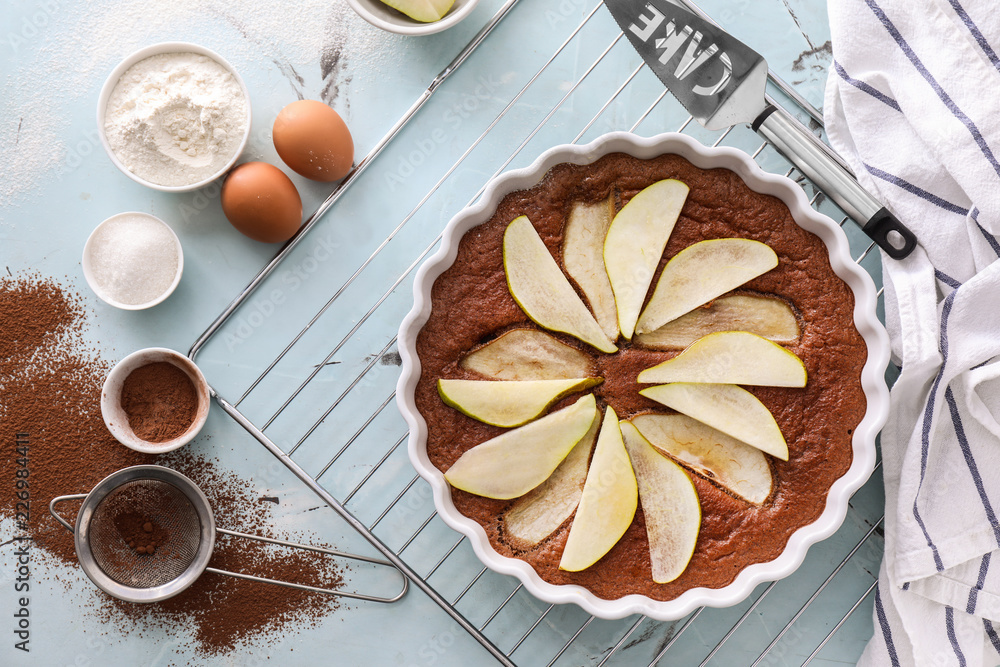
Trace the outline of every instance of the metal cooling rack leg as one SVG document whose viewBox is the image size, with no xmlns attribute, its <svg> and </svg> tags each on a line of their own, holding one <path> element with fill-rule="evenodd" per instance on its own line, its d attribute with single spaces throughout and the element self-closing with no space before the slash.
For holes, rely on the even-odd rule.
<svg viewBox="0 0 1000 667">
<path fill-rule="evenodd" d="M 868 596 L 872 594 L 878 585 L 878 579 L 875 579 L 866 591 L 827 635 L 810 655 L 806 659 L 803 663 L 803 667 L 812 662 L 829 641 L 840 629 L 860 606 Z"/>
<path fill-rule="evenodd" d="M 470 622 L 441 596 L 362 523 L 349 512 L 325 489 L 287 455 L 237 409 L 212 389 L 210 388 L 215 399 L 227 414 L 257 440 L 273 455 L 371 544 L 399 571 L 417 586 L 487 650 L 497 661 L 508 667 L 516 667 L 512 661 Z"/>
</svg>

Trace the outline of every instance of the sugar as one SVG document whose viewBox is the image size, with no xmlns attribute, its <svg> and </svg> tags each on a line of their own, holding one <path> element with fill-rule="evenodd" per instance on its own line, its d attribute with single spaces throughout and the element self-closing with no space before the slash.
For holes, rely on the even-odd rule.
<svg viewBox="0 0 1000 667">
<path fill-rule="evenodd" d="M 153 301 L 168 291 L 178 271 L 180 257 L 174 235 L 164 223 L 150 217 L 141 215 L 125 215 L 112 218 L 101 225 L 91 239 L 90 258 L 91 274 L 97 288 L 108 297 L 123 304 L 135 306 Z"/>
</svg>

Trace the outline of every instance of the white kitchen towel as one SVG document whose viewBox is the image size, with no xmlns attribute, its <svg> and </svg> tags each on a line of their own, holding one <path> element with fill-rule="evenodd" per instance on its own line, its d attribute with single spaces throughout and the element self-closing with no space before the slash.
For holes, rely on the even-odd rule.
<svg viewBox="0 0 1000 667">
<path fill-rule="evenodd" d="M 995 0 L 829 0 L 834 59 L 827 85 L 824 113 L 830 142 L 848 160 L 862 184 L 879 197 L 917 236 L 921 245 L 905 261 L 882 257 L 887 321 L 894 360 L 902 369 L 891 395 L 891 411 L 881 439 L 886 496 L 885 553 L 875 597 L 875 635 L 861 659 L 861 665 L 1000 665 L 1000 356 L 1000 38 L 1000 4 Z"/>
</svg>

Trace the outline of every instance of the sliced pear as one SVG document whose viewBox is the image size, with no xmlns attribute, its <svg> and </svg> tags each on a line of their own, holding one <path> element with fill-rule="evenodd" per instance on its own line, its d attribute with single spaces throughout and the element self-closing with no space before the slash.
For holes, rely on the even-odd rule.
<svg viewBox="0 0 1000 667">
<path fill-rule="evenodd" d="M 453 5 L 455 0 L 380 0 L 385 4 L 420 22 L 427 23 L 437 21 L 444 17 Z"/>
<path fill-rule="evenodd" d="M 608 338 L 562 272 L 531 223 L 526 216 L 520 216 L 509 224 L 504 235 L 503 256 L 509 291 L 527 316 L 544 328 L 569 334 L 605 353 L 613 353 L 618 349 Z"/>
<path fill-rule="evenodd" d="M 621 428 L 623 439 L 635 473 L 649 541 L 653 580 L 657 583 L 668 583 L 681 575 L 692 558 L 700 529 L 701 509 L 697 492 L 687 473 L 677 464 L 656 451 L 632 424 L 623 421 Z"/>
<path fill-rule="evenodd" d="M 576 510 L 583 492 L 589 458 L 600 427 L 600 420 L 595 419 L 590 429 L 546 481 L 515 502 L 503 516 L 506 537 L 516 546 L 527 548 L 535 546 L 561 526 Z"/>
<path fill-rule="evenodd" d="M 580 571 L 589 567 L 599 560 L 617 543 L 633 520 L 638 502 L 637 482 L 624 446 L 617 416 L 612 408 L 608 406 L 601 428 L 578 508 L 569 533 L 559 568 L 568 571 Z"/>
<path fill-rule="evenodd" d="M 592 358 L 588 355 L 559 341 L 547 333 L 532 329 L 515 329 L 505 333 L 462 358 L 458 364 L 461 368 L 498 380 L 533 380 L 581 378 L 595 375 L 596 371 Z"/>
<path fill-rule="evenodd" d="M 643 346 L 654 349 L 682 349 L 708 334 L 721 331 L 745 331 L 754 333 L 775 342 L 784 344 L 793 343 L 799 339 L 800 331 L 797 319 L 791 307 L 779 298 L 757 295 L 737 294 L 718 298 L 669 322 L 655 331 L 636 335 L 635 340 Z"/>
<path fill-rule="evenodd" d="M 586 296 L 592 311 L 605 334 L 613 341 L 618 338 L 619 330 L 614 294 L 604 263 L 604 245 L 608 230 L 614 215 L 614 196 L 609 196 L 607 200 L 593 204 L 574 202 L 564 230 L 563 251 L 563 262 L 567 273 L 577 284 Z"/>
<path fill-rule="evenodd" d="M 652 184 L 635 195 L 615 216 L 608 231 L 604 249 L 604 261 L 616 302 L 619 327 L 622 335 L 627 339 L 632 338 L 637 320 L 654 274 L 689 191 L 688 186 L 680 181 L 669 179 Z"/>
<path fill-rule="evenodd" d="M 752 394 L 739 386 L 727 384 L 687 383 L 673 383 L 642 389 L 640 394 L 665 405 L 675 410 L 782 460 L 788 460 L 788 448 L 781 431 L 769 410 Z"/>
<path fill-rule="evenodd" d="M 710 334 L 692 344 L 679 355 L 641 372 L 636 380 L 640 383 L 660 383 L 685 382 L 742 384 L 759 386 L 804 387 L 807 381 L 807 373 L 804 364 L 794 353 L 764 338 L 748 332 L 731 331 Z"/>
<path fill-rule="evenodd" d="M 594 396 L 590 393 L 571 405 L 513 430 L 508 431 L 465 452 L 444 475 L 452 486 L 480 496 L 499 499 L 509 499 L 521 496 L 545 481 L 590 428 L 598 413 Z"/>
<path fill-rule="evenodd" d="M 762 451 L 682 414 L 660 415 L 649 414 L 633 417 L 630 421 L 654 448 L 680 462 L 699 474 L 720 484 L 737 495 L 752 503 L 760 505 L 770 496 L 773 484 L 772 472 Z"/>
<path fill-rule="evenodd" d="M 580 378 L 561 380 L 496 381 L 486 380 L 438 379 L 438 393 L 446 404 L 479 421 L 502 427 L 520 426 L 537 417 L 556 401 L 569 394 L 586 389 L 601 382 L 603 378 Z"/>
<path fill-rule="evenodd" d="M 679 252 L 666 264 L 651 298 L 635 327 L 639 334 L 656 330 L 668 322 L 774 268 L 778 262 L 776 253 L 766 244 L 751 239 L 728 238 L 706 240 L 691 245 Z"/>
</svg>

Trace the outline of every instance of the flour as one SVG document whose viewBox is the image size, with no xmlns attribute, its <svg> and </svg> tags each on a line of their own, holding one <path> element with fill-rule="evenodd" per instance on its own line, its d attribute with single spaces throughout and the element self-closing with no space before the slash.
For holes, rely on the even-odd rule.
<svg viewBox="0 0 1000 667">
<path fill-rule="evenodd" d="M 211 58 L 196 53 L 167 53 L 149 57 L 130 67 L 118 81 L 109 99 L 105 121 L 105 132 L 114 153 L 129 171 L 143 179 L 162 186 L 180 186 L 200 182 L 218 173 L 238 152 L 248 124 L 248 104 L 240 85 L 225 67 Z"/>
<path fill-rule="evenodd" d="M 88 189 L 79 179 L 80 171 L 109 166 L 96 134 L 92 116 L 99 89 L 113 67 L 134 50 L 160 42 L 178 40 L 198 43 L 220 52 L 246 79 L 254 99 L 266 100 L 254 87 L 266 83 L 268 93 L 286 103 L 297 98 L 322 99 L 332 104 L 353 128 L 349 103 L 351 89 L 374 85 L 356 81 L 361 70 L 387 71 L 416 56 L 426 48 L 426 42 L 389 33 L 369 25 L 340 0 L 297 0 L 293 3 L 276 3 L 272 0 L 175 0 L 56 2 L 31 0 L 11 4 L 12 11 L 0 17 L 0 76 L 5 94 L 0 96 L 0 224 L 0 231 L 15 226 L 14 208 L 39 201 L 40 193 L 72 183 L 74 188 Z M 23 8 L 30 19 L 25 25 L 18 17 L 13 5 Z M 264 156 L 259 137 L 247 149 Z M 277 112 L 283 104 L 276 103 L 263 111 Z M 320 64 L 321 57 L 331 64 L 336 55 L 336 67 Z"/>
</svg>

